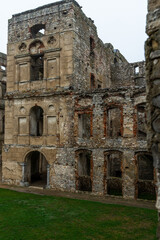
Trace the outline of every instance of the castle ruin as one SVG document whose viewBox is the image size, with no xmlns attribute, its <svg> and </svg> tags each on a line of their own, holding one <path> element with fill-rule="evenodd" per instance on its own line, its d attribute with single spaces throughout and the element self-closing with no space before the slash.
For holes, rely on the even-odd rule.
<svg viewBox="0 0 160 240">
<path fill-rule="evenodd" d="M 9 21 L 8 34 L 7 70 L 7 85 L 5 99 L 5 134 L 2 152 L 2 183 L 24 186 L 36 185 L 64 191 L 83 192 L 100 195 L 117 195 L 126 198 L 135 199 L 139 198 L 156 199 L 156 174 L 151 153 L 147 151 L 146 96 L 145 62 L 128 63 L 121 53 L 109 43 L 105 44 L 98 38 L 96 27 L 91 19 L 86 17 L 78 3 L 73 0 L 64 0 L 14 15 Z"/>
</svg>

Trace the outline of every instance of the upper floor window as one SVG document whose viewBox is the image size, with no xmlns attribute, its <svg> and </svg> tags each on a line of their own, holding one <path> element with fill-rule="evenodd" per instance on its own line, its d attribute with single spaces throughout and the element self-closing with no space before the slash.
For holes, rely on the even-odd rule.
<svg viewBox="0 0 160 240">
<path fill-rule="evenodd" d="M 137 136 L 140 138 L 145 138 L 147 136 L 146 125 L 146 116 L 145 103 L 137 105 Z"/>
<path fill-rule="evenodd" d="M 33 136 L 42 136 L 43 132 L 43 110 L 42 108 L 38 106 L 35 106 L 31 108 L 30 113 L 30 135 Z"/>
<path fill-rule="evenodd" d="M 90 38 L 90 53 L 93 53 L 93 51 L 95 47 L 95 43 L 93 38 L 91 36 Z"/>
<path fill-rule="evenodd" d="M 122 136 L 122 116 L 120 107 L 113 106 L 113 107 L 108 108 L 107 113 L 107 119 L 106 123 L 107 133 L 109 137 L 115 137 Z"/>
<path fill-rule="evenodd" d="M 36 56 L 32 56 L 31 59 L 31 72 L 30 70 L 31 77 L 31 81 L 42 80 L 43 80 L 44 71 L 43 60 L 43 55 L 34 55 Z"/>
<path fill-rule="evenodd" d="M 91 73 L 90 78 L 90 88 L 93 89 L 96 87 L 95 77 L 94 74 Z"/>
<path fill-rule="evenodd" d="M 32 26 L 30 30 L 31 32 L 31 34 L 33 38 L 42 37 L 44 35 L 45 31 L 45 24 L 37 24 L 33 26 Z"/>
<path fill-rule="evenodd" d="M 89 139 L 91 135 L 91 114 L 89 113 L 84 113 L 82 114 L 78 114 L 78 136 L 81 138 L 85 138 Z"/>
<path fill-rule="evenodd" d="M 42 42 L 38 40 L 36 41 L 34 41 L 30 46 L 31 62 L 30 67 L 31 65 L 30 74 L 31 81 L 42 80 L 43 80 L 44 70 L 44 61 L 43 56 L 44 46 Z"/>
</svg>

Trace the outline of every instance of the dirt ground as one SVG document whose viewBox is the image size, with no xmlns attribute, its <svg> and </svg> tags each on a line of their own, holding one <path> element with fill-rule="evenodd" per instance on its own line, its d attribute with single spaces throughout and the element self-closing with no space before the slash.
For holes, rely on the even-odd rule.
<svg viewBox="0 0 160 240">
<path fill-rule="evenodd" d="M 91 201 L 99 202 L 107 204 L 116 204 L 120 205 L 136 207 L 152 209 L 156 209 L 155 206 L 155 201 L 141 200 L 135 200 L 123 199 L 122 197 L 110 196 L 95 196 L 95 195 L 83 192 L 84 193 L 76 193 L 61 191 L 57 191 L 48 189 L 44 189 L 40 187 L 36 187 L 32 186 L 28 187 L 20 187 L 7 185 L 0 183 L 0 188 L 5 189 L 9 189 L 14 191 L 21 192 L 36 194 L 41 195 L 55 196 L 69 198 L 73 199 L 77 199 Z"/>
</svg>

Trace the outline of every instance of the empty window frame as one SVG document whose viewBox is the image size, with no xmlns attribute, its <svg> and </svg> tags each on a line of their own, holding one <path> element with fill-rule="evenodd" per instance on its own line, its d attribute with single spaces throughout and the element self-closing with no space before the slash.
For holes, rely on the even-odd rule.
<svg viewBox="0 0 160 240">
<path fill-rule="evenodd" d="M 91 113 L 82 113 L 78 114 L 78 135 L 80 138 L 84 138 L 89 139 L 91 135 Z"/>
<path fill-rule="evenodd" d="M 45 33 L 45 24 L 37 24 L 33 26 L 32 26 L 30 30 L 31 34 L 33 38 L 42 37 Z"/>
<path fill-rule="evenodd" d="M 137 105 L 137 137 L 140 138 L 146 138 L 147 134 L 146 127 L 146 106 L 144 102 L 143 104 L 141 104 Z"/>
<path fill-rule="evenodd" d="M 93 75 L 91 72 L 90 77 L 90 87 L 91 89 L 95 89 L 96 85 L 94 73 Z"/>
<path fill-rule="evenodd" d="M 90 54 L 92 54 L 95 47 L 95 42 L 93 38 L 91 36 L 90 39 Z"/>
<path fill-rule="evenodd" d="M 109 152 L 105 153 L 105 188 L 105 192 L 110 195 L 122 195 L 122 153 L 117 151 L 113 151 L 115 152 Z"/>
<path fill-rule="evenodd" d="M 43 109 L 41 107 L 37 106 L 33 107 L 32 107 L 30 111 L 30 135 L 33 136 L 42 136 L 43 132 Z"/>
<path fill-rule="evenodd" d="M 151 200 L 152 199 L 156 199 L 155 187 L 154 178 L 154 174 L 153 159 L 151 154 L 147 153 L 138 153 L 136 157 L 137 161 L 137 197 L 141 199 L 147 199 Z"/>
<path fill-rule="evenodd" d="M 92 152 L 87 150 L 81 150 L 76 153 L 77 157 L 77 168 L 76 172 L 77 172 L 76 182 L 76 186 L 77 190 L 84 191 L 92 191 Z"/>
<path fill-rule="evenodd" d="M 43 55 L 34 55 L 32 56 L 31 57 L 31 81 L 43 80 L 44 72 L 43 59 Z"/>
<path fill-rule="evenodd" d="M 135 75 L 139 74 L 140 68 L 139 70 L 139 66 L 136 66 L 135 65 L 134 70 Z"/>
<path fill-rule="evenodd" d="M 106 118 L 107 116 L 106 125 L 107 133 L 108 137 L 116 138 L 117 137 L 122 136 L 122 129 L 123 125 L 122 127 L 123 121 L 122 112 L 121 108 L 116 106 L 112 106 L 107 109 L 107 114 Z"/>
</svg>

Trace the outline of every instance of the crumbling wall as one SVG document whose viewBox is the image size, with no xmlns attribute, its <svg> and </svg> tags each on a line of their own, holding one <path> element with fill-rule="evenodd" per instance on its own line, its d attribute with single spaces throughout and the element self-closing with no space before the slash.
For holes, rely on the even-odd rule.
<svg viewBox="0 0 160 240">
<path fill-rule="evenodd" d="M 145 48 L 146 58 L 146 69 L 147 91 L 147 99 L 148 105 L 147 103 L 148 113 L 147 112 L 148 120 L 148 146 L 150 150 L 151 148 L 154 160 L 154 165 L 157 170 L 157 187 L 158 189 L 157 202 L 156 206 L 158 210 L 159 220 L 160 223 L 160 100 L 159 102 L 160 96 L 160 40 L 160 0 L 148 0 L 148 7 L 147 24 L 146 31 L 148 35 L 148 39 L 147 39 Z M 158 230 L 157 235 L 158 239 L 160 239 L 160 224 L 159 222 Z"/>
<path fill-rule="evenodd" d="M 140 130 L 140 126 L 145 124 L 142 120 L 146 108 L 143 108 L 142 115 L 137 106 L 145 106 L 146 99 L 144 75 L 144 62 L 129 64 L 119 51 L 114 49 L 111 44 L 105 44 L 98 38 L 96 28 L 92 20 L 86 17 L 79 6 L 75 1 L 70 0 L 55 3 L 22 13 L 14 15 L 9 22 L 7 85 L 7 92 L 5 100 L 5 114 L 7 119 L 5 129 L 5 142 L 3 152 L 3 182 L 11 184 L 26 186 L 31 178 L 31 168 L 33 159 L 29 158 L 35 151 L 38 156 L 43 155 L 47 163 L 45 167 L 47 174 L 47 187 L 62 190 L 87 192 L 91 194 L 106 195 L 110 194 L 121 195 L 125 198 L 137 198 L 137 184 L 138 174 L 136 162 L 136 152 L 147 152 L 146 136 L 139 138 L 138 131 L 144 132 L 145 126 Z M 39 173 L 36 167 L 40 162 L 36 156 L 35 173 Z M 135 72 L 135 67 L 139 67 L 139 72 Z M 138 81 L 138 78 L 144 79 Z M 39 109 L 39 111 L 32 110 Z"/>
<path fill-rule="evenodd" d="M 2 146 L 4 142 L 4 131 L 5 125 L 4 127 L 5 122 L 4 109 L 4 97 L 6 90 L 6 55 L 2 53 L 0 53 L 0 180 L 1 182 L 2 168 Z"/>
</svg>

